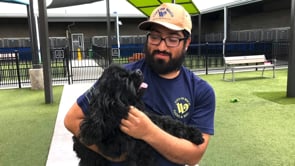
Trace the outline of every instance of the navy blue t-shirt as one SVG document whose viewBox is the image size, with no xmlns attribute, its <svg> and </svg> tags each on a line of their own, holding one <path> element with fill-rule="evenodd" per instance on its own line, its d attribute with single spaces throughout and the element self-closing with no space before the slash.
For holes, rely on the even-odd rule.
<svg viewBox="0 0 295 166">
<path fill-rule="evenodd" d="M 149 85 L 142 98 L 145 104 L 146 110 L 160 115 L 167 115 L 186 124 L 195 126 L 205 133 L 212 135 L 214 134 L 214 124 L 215 102 L 215 96 L 213 88 L 208 83 L 197 76 L 193 72 L 182 66 L 180 70 L 180 74 L 174 79 L 166 79 L 153 72 L 146 64 L 144 60 L 140 60 L 126 65 L 125 68 L 131 70 L 140 69 L 144 76 L 144 82 Z M 80 106 L 85 114 L 87 114 L 87 110 L 92 93 L 92 87 L 77 99 L 79 107 Z M 158 161 L 160 166 L 179 166 L 179 164 L 172 163 L 159 155 Z M 121 163 L 114 163 L 114 165 L 119 166 Z"/>
</svg>

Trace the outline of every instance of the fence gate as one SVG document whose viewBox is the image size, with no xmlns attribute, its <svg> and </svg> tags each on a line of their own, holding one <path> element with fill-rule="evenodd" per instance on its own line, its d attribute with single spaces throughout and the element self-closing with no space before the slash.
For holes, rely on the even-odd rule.
<svg viewBox="0 0 295 166">
<path fill-rule="evenodd" d="M 71 35 L 72 41 L 72 50 L 71 50 L 73 54 L 72 55 L 72 59 L 77 59 L 78 57 L 77 53 L 79 52 L 77 51 L 84 51 L 84 37 L 83 33 L 74 33 Z M 83 55 L 82 56 L 83 58 Z"/>
</svg>

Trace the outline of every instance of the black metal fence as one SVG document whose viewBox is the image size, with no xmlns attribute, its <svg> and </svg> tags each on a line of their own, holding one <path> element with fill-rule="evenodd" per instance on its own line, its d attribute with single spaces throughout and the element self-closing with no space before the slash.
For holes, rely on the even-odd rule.
<svg viewBox="0 0 295 166">
<path fill-rule="evenodd" d="M 23 84 L 29 83 L 28 72 L 29 71 L 25 69 L 29 69 L 31 66 L 30 62 L 28 62 L 28 63 L 24 61 L 20 62 L 19 57 L 19 53 L 16 51 L 12 52 L 4 52 L 0 53 L 0 87 L 7 87 L 16 86 L 20 88 L 22 87 L 22 83 Z"/>
<path fill-rule="evenodd" d="M 214 43 L 190 44 L 184 65 L 194 71 L 201 71 L 208 74 L 217 70 L 222 70 L 224 66 L 223 60 L 223 56 L 231 56 L 248 55 L 265 54 L 269 60 L 277 59 L 277 65 L 288 65 L 287 61 L 289 53 L 289 42 L 241 42 L 239 43 L 227 43 L 224 47 L 222 43 Z M 80 50 L 71 51 L 66 48 L 55 48 L 50 51 L 51 61 L 52 81 L 54 85 L 61 84 L 72 84 L 78 82 L 96 81 L 105 67 L 108 66 L 110 58 L 106 56 L 107 52 L 107 48 L 93 46 L 92 49 L 86 51 Z M 30 50 L 26 49 L 18 49 L 0 50 L 0 88 L 15 87 L 22 88 L 20 87 L 30 86 L 30 80 L 29 71 L 32 67 L 32 59 Z M 112 63 L 125 64 L 130 62 L 130 58 L 135 53 L 143 53 L 143 45 L 125 45 L 120 48 L 120 50 L 112 49 Z"/>
</svg>

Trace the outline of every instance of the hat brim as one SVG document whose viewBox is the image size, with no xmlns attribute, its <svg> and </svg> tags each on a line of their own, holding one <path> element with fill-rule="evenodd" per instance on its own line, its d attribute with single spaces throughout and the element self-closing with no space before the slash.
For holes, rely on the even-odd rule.
<svg viewBox="0 0 295 166">
<path fill-rule="evenodd" d="M 189 32 L 190 33 L 189 31 L 173 24 L 167 23 L 168 22 L 154 21 L 145 21 L 141 23 L 138 26 L 139 29 L 144 30 L 151 30 L 152 25 L 156 24 L 159 25 L 163 26 L 171 30 L 178 31 L 185 30 Z"/>
</svg>

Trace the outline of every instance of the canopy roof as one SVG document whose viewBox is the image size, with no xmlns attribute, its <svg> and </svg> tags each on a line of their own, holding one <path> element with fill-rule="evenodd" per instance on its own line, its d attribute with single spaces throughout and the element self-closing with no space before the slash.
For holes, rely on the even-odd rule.
<svg viewBox="0 0 295 166">
<path fill-rule="evenodd" d="M 188 12 L 188 13 L 192 15 L 196 15 L 200 13 L 198 9 L 192 0 L 173 0 L 175 1 L 167 0 L 126 0 L 145 15 L 149 17 L 153 10 L 153 9 L 157 7 L 161 4 L 166 2 L 170 2 L 179 4 L 183 6 Z"/>
<path fill-rule="evenodd" d="M 56 17 L 65 19 L 70 18 L 77 18 L 78 20 L 85 19 L 89 18 L 90 19 L 94 18 L 99 20 L 101 18 L 105 18 L 106 12 L 106 0 L 46 0 L 47 4 L 49 8 L 47 11 L 49 18 L 56 18 Z M 111 16 L 115 16 L 112 14 L 116 11 L 120 17 L 130 17 L 128 18 L 137 17 L 135 18 L 148 16 L 144 14 L 139 10 L 142 8 L 137 8 L 133 5 L 136 5 L 140 7 L 144 4 L 167 2 L 171 2 L 173 0 L 109 0 L 110 4 L 110 12 Z M 193 5 L 195 5 L 197 12 L 192 11 L 188 8 L 186 8 L 192 15 L 199 12 L 202 14 L 204 14 L 220 10 L 223 10 L 224 6 L 233 7 L 243 5 L 250 3 L 254 3 L 263 0 L 175 0 L 175 2 L 180 4 L 182 3 L 193 2 Z M 27 9 L 22 5 L 30 0 L 0 0 L 0 17 L 27 17 Z M 38 5 L 35 5 L 34 4 L 35 13 L 38 13 Z M 37 0 L 33 0 L 35 4 L 37 4 Z M 78 4 L 75 7 L 72 3 Z M 65 5 L 69 7 L 61 7 Z M 66 4 L 71 3 L 70 6 Z M 14 2 L 12 3 L 6 3 L 8 2 Z M 19 4 L 12 4 L 17 3 Z"/>
<path fill-rule="evenodd" d="M 103 1 L 101 0 L 52 0 L 50 4 L 46 7 L 49 8 L 54 8 L 65 7 L 78 5 L 90 3 L 99 1 Z"/>
<path fill-rule="evenodd" d="M 29 0 L 0 0 L 0 2 L 14 3 L 19 4 L 28 5 L 29 4 Z"/>
</svg>

